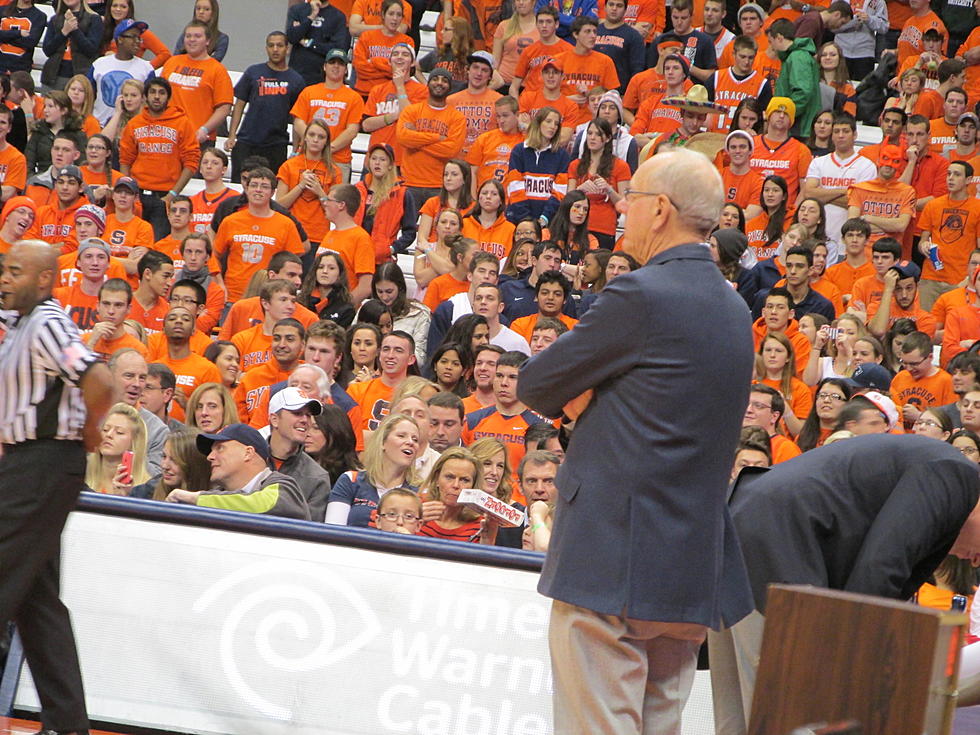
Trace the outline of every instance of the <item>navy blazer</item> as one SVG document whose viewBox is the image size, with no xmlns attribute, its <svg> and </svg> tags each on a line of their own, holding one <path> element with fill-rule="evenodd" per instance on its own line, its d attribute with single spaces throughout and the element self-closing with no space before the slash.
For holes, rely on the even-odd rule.
<svg viewBox="0 0 980 735">
<path fill-rule="evenodd" d="M 767 587 L 770 583 L 803 584 L 903 600 L 909 599 L 945 557 L 977 502 L 980 486 L 978 468 L 953 447 L 930 437 L 885 435 L 855 437 L 804 453 L 767 471 L 744 469 L 733 488 L 731 507 L 758 609 L 764 612 Z"/>
<path fill-rule="evenodd" d="M 657 255 L 637 271 L 613 279 L 576 327 L 528 362 L 520 372 L 518 395 L 528 406 L 548 416 L 558 416 L 566 402 L 593 387 L 595 398 L 579 419 L 557 478 L 558 496 L 554 530 L 538 589 L 545 595 L 602 613 L 644 620 L 701 624 L 716 627 L 735 623 L 752 609 L 751 595 L 726 504 L 728 483 L 752 374 L 751 318 L 745 302 L 722 277 L 704 243 L 678 245 Z"/>
</svg>

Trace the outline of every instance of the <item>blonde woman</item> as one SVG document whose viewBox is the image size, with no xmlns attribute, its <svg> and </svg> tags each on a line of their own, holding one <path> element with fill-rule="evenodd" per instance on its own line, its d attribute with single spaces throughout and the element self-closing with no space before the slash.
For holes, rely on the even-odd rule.
<svg viewBox="0 0 980 735">
<path fill-rule="evenodd" d="M 421 489 L 423 524 L 417 533 L 422 536 L 467 542 L 492 543 L 482 540 L 483 515 L 479 512 L 461 505 L 457 501 L 461 490 L 472 488 L 483 489 L 482 465 L 468 449 L 461 447 L 446 449 L 439 458 Z"/>
<path fill-rule="evenodd" d="M 514 72 L 522 50 L 541 39 L 536 26 L 535 7 L 535 0 L 514 0 L 513 13 L 509 19 L 497 26 L 494 34 L 492 50 L 495 65 L 504 82 L 509 86 L 514 79 Z"/>
<path fill-rule="evenodd" d="M 420 449 L 420 432 L 417 422 L 407 415 L 395 413 L 387 416 L 367 440 L 362 459 L 365 470 L 345 472 L 337 479 L 329 496 L 325 520 L 329 524 L 367 527 L 373 522 L 380 500 L 389 489 L 406 488 L 416 492 L 418 483 L 415 461 Z"/>
<path fill-rule="evenodd" d="M 135 485 L 144 484 L 149 478 L 147 467 L 147 431 L 144 423 L 135 408 L 124 403 L 117 403 L 111 408 L 102 425 L 102 439 L 97 449 L 88 455 L 85 483 L 88 488 L 99 493 L 128 496 Z M 127 468 L 124 458 L 127 452 L 132 452 L 131 470 Z"/>
<path fill-rule="evenodd" d="M 321 202 L 333 185 L 343 183 L 342 172 L 333 161 L 330 148 L 331 142 L 330 129 L 322 119 L 312 119 L 306 127 L 299 152 L 285 161 L 279 169 L 276 201 L 290 211 L 305 228 L 311 243 L 319 244 L 331 227 L 324 214 Z"/>
<path fill-rule="evenodd" d="M 114 150 L 118 151 L 119 140 L 122 132 L 128 123 L 142 111 L 144 104 L 143 84 L 134 79 L 127 79 L 121 86 L 120 91 L 117 96 L 113 113 L 102 130 L 102 134 L 112 141 Z"/>
<path fill-rule="evenodd" d="M 197 386 L 188 399 L 186 410 L 186 424 L 190 427 L 209 433 L 216 433 L 225 427 L 239 421 L 235 401 L 231 392 L 222 384 L 210 382 Z"/>
<path fill-rule="evenodd" d="M 865 324 L 855 315 L 847 313 L 840 316 L 833 324 L 820 327 L 816 332 L 808 363 L 802 375 L 802 380 L 811 387 L 826 378 L 849 378 L 859 363 L 855 360 L 855 347 L 858 340 L 865 338 L 868 334 Z"/>
<path fill-rule="evenodd" d="M 171 491 L 178 488 L 192 492 L 204 492 L 210 490 L 210 464 L 202 453 L 197 449 L 196 438 L 199 433 L 195 428 L 171 432 L 164 445 L 160 476 L 132 489 L 131 496 L 141 498 L 165 501 Z"/>
<path fill-rule="evenodd" d="M 545 228 L 558 209 L 558 204 L 567 192 L 567 173 L 570 162 L 568 153 L 560 144 L 562 117 L 554 107 L 545 106 L 536 113 L 530 124 L 525 141 L 516 145 L 511 152 L 510 169 L 504 181 L 509 203 L 506 210 L 507 219 L 514 223 L 530 217 L 538 220 Z"/>
<path fill-rule="evenodd" d="M 77 74 L 71 78 L 66 86 L 65 91 L 71 102 L 73 111 L 81 121 L 81 128 L 87 137 L 97 134 L 101 131 L 101 126 L 96 118 L 92 115 L 95 99 L 95 94 L 90 80 L 82 74 Z"/>
</svg>

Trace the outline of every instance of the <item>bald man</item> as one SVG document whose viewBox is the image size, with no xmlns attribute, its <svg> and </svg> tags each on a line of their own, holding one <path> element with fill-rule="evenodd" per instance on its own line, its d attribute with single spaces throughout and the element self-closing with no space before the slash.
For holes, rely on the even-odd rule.
<svg viewBox="0 0 980 735">
<path fill-rule="evenodd" d="M 108 370 L 82 342 L 77 329 L 51 295 L 58 274 L 55 250 L 42 241 L 22 241 L 15 244 L 6 256 L 0 282 L 1 307 L 14 313 L 0 347 L 0 443 L 4 444 L 0 465 L 0 621 L 15 621 L 40 699 L 42 732 L 87 733 L 88 721 L 75 642 L 68 611 L 59 598 L 59 559 L 61 530 L 77 499 L 85 472 L 86 450 L 94 451 L 100 439 L 102 421 L 112 403 L 112 385 Z"/>
<path fill-rule="evenodd" d="M 522 367 L 518 387 L 520 400 L 548 417 L 580 413 L 556 481 L 558 495 L 554 529 L 538 590 L 554 599 L 549 634 L 554 681 L 555 732 L 564 733 L 680 733 L 680 714 L 692 686 L 698 650 L 708 628 L 732 624 L 752 611 L 751 595 L 726 503 L 726 491 L 752 374 L 751 318 L 747 307 L 721 275 L 704 243 L 723 206 L 722 179 L 708 159 L 694 151 L 679 150 L 657 154 L 638 168 L 626 193 L 625 251 L 646 265 L 611 282 L 575 328 L 557 339 L 560 348 L 544 350 Z"/>
</svg>

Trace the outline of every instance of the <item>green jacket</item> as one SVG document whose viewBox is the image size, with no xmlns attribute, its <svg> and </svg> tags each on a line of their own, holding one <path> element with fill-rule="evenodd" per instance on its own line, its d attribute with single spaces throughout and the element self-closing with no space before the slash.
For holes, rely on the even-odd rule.
<svg viewBox="0 0 980 735">
<path fill-rule="evenodd" d="M 822 109 L 819 84 L 820 74 L 818 64 L 815 58 L 816 48 L 811 38 L 795 38 L 788 51 L 778 53 L 782 66 L 776 82 L 774 96 L 781 96 L 791 98 L 796 107 L 795 123 L 792 130 L 794 135 L 806 137 L 810 135 L 812 122 Z"/>
</svg>

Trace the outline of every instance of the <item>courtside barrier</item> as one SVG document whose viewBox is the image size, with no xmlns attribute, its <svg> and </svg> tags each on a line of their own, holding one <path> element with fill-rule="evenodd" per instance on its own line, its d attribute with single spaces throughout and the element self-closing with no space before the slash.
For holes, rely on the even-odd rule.
<svg viewBox="0 0 980 735">
<path fill-rule="evenodd" d="M 380 735 L 388 732 L 427 735 L 546 735 L 551 733 L 551 680 L 547 646 L 549 601 L 535 591 L 543 554 L 401 536 L 394 534 L 84 493 L 64 532 L 62 575 L 63 596 L 72 613 L 92 720 L 188 733 L 233 733 L 237 735 Z M 685 735 L 712 733 L 709 689 L 702 671 L 686 712 Z M 39 704 L 26 666 L 14 699 L 18 711 L 37 711 Z"/>
</svg>

